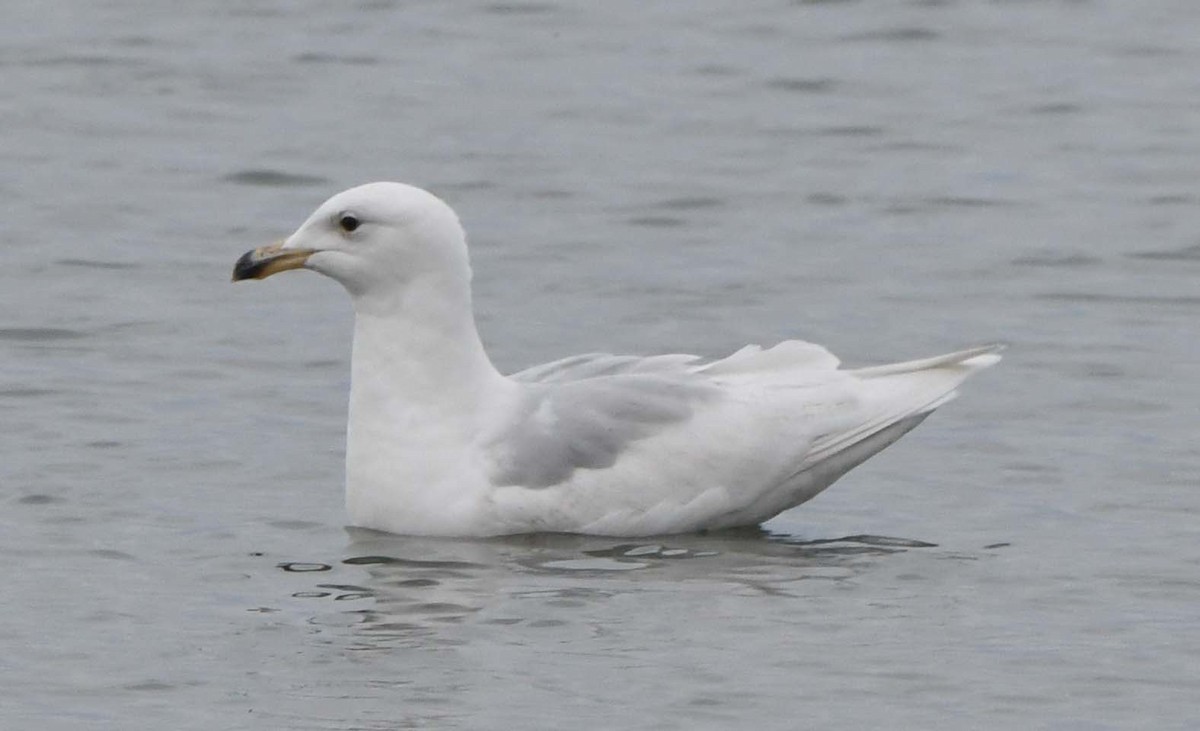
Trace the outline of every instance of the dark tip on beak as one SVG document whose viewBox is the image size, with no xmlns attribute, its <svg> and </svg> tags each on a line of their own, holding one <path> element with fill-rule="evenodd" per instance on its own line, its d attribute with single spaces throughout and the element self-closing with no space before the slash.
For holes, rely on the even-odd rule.
<svg viewBox="0 0 1200 731">
<path fill-rule="evenodd" d="M 258 257 L 256 251 L 252 250 L 247 252 L 240 257 L 235 264 L 232 275 L 232 281 L 237 281 L 260 278 L 261 273 L 267 261 Z"/>
<path fill-rule="evenodd" d="M 234 282 L 249 279 L 263 279 L 278 272 L 303 267 L 309 256 L 316 252 L 311 249 L 282 249 L 282 242 L 273 245 L 257 248 L 242 255 L 235 264 L 232 276 Z"/>
</svg>

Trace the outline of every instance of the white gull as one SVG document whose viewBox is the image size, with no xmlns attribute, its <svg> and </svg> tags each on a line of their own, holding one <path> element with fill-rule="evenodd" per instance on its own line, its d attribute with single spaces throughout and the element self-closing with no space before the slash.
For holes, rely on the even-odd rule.
<svg viewBox="0 0 1200 731">
<path fill-rule="evenodd" d="M 353 525 L 404 534 L 474 536 L 543 532 L 641 536 L 755 525 L 813 497 L 852 468 L 886 447 L 951 398 L 964 378 L 999 361 L 1001 346 L 991 345 L 904 363 L 845 371 L 824 347 L 788 340 L 766 349 L 751 345 L 715 362 L 682 354 L 644 357 L 589 353 L 503 376 L 485 354 L 474 322 L 466 237 L 453 209 L 429 192 L 400 183 L 372 183 L 345 191 L 324 202 L 285 242 L 247 252 L 235 266 L 234 279 L 259 279 L 289 269 L 305 267 L 338 280 L 350 294 L 356 311 L 346 461 L 346 504 Z"/>
</svg>

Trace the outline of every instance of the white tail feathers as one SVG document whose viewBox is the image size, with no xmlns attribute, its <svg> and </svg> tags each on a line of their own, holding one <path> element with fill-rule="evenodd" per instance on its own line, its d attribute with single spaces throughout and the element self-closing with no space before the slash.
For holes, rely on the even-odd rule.
<svg viewBox="0 0 1200 731">
<path fill-rule="evenodd" d="M 1001 360 L 1000 353 L 1008 347 L 1002 343 L 994 343 L 953 353 L 922 359 L 892 364 L 856 369 L 850 372 L 863 379 L 948 367 L 964 367 L 971 370 L 978 370 L 995 364 Z"/>
<path fill-rule="evenodd" d="M 847 371 L 863 381 L 862 397 L 867 406 L 867 418 L 852 429 L 827 435 L 815 442 L 805 461 L 809 465 L 822 461 L 904 420 L 929 413 L 957 396 L 956 388 L 974 372 L 995 364 L 1001 359 L 999 353 L 1007 347 L 1002 344 L 990 344 L 953 353 L 919 360 Z"/>
</svg>

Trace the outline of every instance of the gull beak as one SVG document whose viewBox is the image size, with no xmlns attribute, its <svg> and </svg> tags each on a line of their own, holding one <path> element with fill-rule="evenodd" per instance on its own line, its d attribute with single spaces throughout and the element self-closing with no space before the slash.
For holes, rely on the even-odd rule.
<svg viewBox="0 0 1200 731">
<path fill-rule="evenodd" d="M 303 267 L 307 259 L 317 250 L 311 249 L 284 249 L 282 241 L 271 245 L 257 248 L 242 255 L 235 264 L 232 276 L 234 282 L 247 279 L 263 279 L 281 271 Z"/>
</svg>

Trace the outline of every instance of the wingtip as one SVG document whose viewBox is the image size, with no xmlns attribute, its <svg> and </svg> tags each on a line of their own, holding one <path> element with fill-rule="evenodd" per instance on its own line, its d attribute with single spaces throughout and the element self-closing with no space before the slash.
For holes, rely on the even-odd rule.
<svg viewBox="0 0 1200 731">
<path fill-rule="evenodd" d="M 1007 348 L 1007 343 L 997 342 L 959 351 L 923 359 L 856 369 L 851 372 L 860 377 L 865 378 L 894 375 L 935 368 L 966 366 L 970 370 L 986 368 L 1002 360 L 1000 353 Z"/>
<path fill-rule="evenodd" d="M 976 351 L 961 361 L 961 364 L 979 368 L 985 368 L 994 365 L 1002 360 L 1002 353 L 1007 350 L 1009 346 L 1007 342 L 995 342 L 971 350 Z"/>
</svg>

